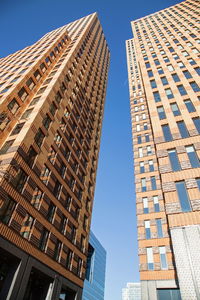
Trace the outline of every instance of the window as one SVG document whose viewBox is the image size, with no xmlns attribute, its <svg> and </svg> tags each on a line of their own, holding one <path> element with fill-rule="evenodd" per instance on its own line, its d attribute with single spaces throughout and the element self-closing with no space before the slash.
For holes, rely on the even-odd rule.
<svg viewBox="0 0 200 300">
<path fill-rule="evenodd" d="M 167 65 L 168 70 L 172 72 L 173 70 L 174 72 L 174 67 L 171 65 Z"/>
<path fill-rule="evenodd" d="M 19 105 L 15 98 L 8 104 L 8 108 L 12 114 L 15 114 L 19 108 Z"/>
<path fill-rule="evenodd" d="M 158 238 L 162 238 L 163 237 L 162 224 L 162 220 L 160 219 L 156 219 L 156 224 L 157 232 L 157 236 Z"/>
<path fill-rule="evenodd" d="M 138 135 L 137 138 L 137 143 L 140 144 L 142 143 L 142 140 L 141 135 Z"/>
<path fill-rule="evenodd" d="M 4 143 L 4 144 L 0 151 L 0 155 L 7 153 L 10 147 L 11 147 L 15 140 L 13 139 L 14 140 L 10 140 Z"/>
<path fill-rule="evenodd" d="M 161 269 L 164 270 L 168 269 L 167 263 L 166 252 L 165 246 L 161 246 L 160 248 L 159 246 L 160 259 L 161 265 Z"/>
<path fill-rule="evenodd" d="M 188 99 L 184 101 L 185 104 L 189 113 L 191 112 L 195 112 L 196 110 L 192 102 L 190 102 L 192 101 Z"/>
<path fill-rule="evenodd" d="M 37 209 L 39 209 L 41 201 L 43 196 L 43 193 L 37 186 L 34 191 L 33 198 L 32 196 L 31 204 Z"/>
<path fill-rule="evenodd" d="M 166 125 L 162 125 L 163 134 L 166 142 L 173 140 L 172 139 L 172 135 L 168 124 L 164 124 Z"/>
<path fill-rule="evenodd" d="M 31 169 L 32 165 L 33 166 L 35 159 L 37 155 L 37 153 L 32 146 L 29 148 L 29 150 L 27 154 L 27 163 Z"/>
<path fill-rule="evenodd" d="M 154 92 L 153 93 L 155 102 L 160 102 L 161 100 L 160 95 L 158 91 Z"/>
<path fill-rule="evenodd" d="M 186 138 L 189 137 L 189 133 L 188 132 L 185 124 L 184 121 L 179 121 L 181 122 L 177 122 L 177 125 L 179 129 L 180 134 L 182 138 Z"/>
<path fill-rule="evenodd" d="M 43 123 L 44 127 L 48 130 L 49 127 L 51 122 L 51 119 L 47 114 L 43 120 Z"/>
<path fill-rule="evenodd" d="M 178 107 L 177 103 L 174 103 L 170 104 L 172 111 L 174 115 L 175 116 L 176 116 L 180 115 L 180 111 Z"/>
<path fill-rule="evenodd" d="M 174 82 L 179 82 L 180 80 L 179 76 L 175 73 L 176 74 L 172 74 L 172 79 L 173 77 Z"/>
<path fill-rule="evenodd" d="M 145 63 L 146 68 L 150 68 L 150 63 L 148 62 Z"/>
<path fill-rule="evenodd" d="M 198 68 L 194 68 L 194 69 L 200 77 L 200 67 L 196 67 Z"/>
<path fill-rule="evenodd" d="M 30 90 L 32 90 L 35 86 L 36 85 L 32 78 L 29 78 L 27 82 L 26 83 Z"/>
<path fill-rule="evenodd" d="M 174 98 L 174 96 L 170 88 L 166 89 L 165 88 L 165 92 L 168 99 L 170 99 Z"/>
<path fill-rule="evenodd" d="M 149 78 L 152 77 L 153 77 L 153 73 L 152 70 L 149 70 L 148 73 Z"/>
<path fill-rule="evenodd" d="M 171 53 L 175 51 L 174 50 L 173 47 L 169 47 L 169 50 Z"/>
<path fill-rule="evenodd" d="M 192 77 L 189 71 L 185 70 L 187 71 L 183 71 L 183 73 L 187 80 L 188 79 L 192 78 Z"/>
<path fill-rule="evenodd" d="M 196 128 L 197 131 L 200 135 L 200 118 L 198 117 L 196 118 L 194 118 L 192 119 Z"/>
<path fill-rule="evenodd" d="M 144 214 L 149 213 L 148 203 L 148 199 L 145 197 L 141 200 L 143 200 L 143 212 L 146 213 Z"/>
<path fill-rule="evenodd" d="M 168 82 L 166 77 L 164 76 L 165 77 L 161 77 L 162 84 L 164 85 L 168 85 Z"/>
<path fill-rule="evenodd" d="M 194 168 L 200 167 L 200 164 L 199 159 L 193 146 L 192 145 L 190 146 L 186 146 L 186 150 L 188 157 L 190 161 L 191 166 Z"/>
<path fill-rule="evenodd" d="M 47 167 L 45 165 L 41 173 L 40 177 L 43 183 L 46 184 L 48 183 L 48 178 L 50 174 L 50 169 Z"/>
<path fill-rule="evenodd" d="M 73 253 L 69 248 L 68 250 L 66 260 L 66 268 L 70 270 L 71 268 L 72 259 Z"/>
<path fill-rule="evenodd" d="M 144 123 L 143 127 L 144 125 L 144 130 L 147 130 L 148 128 L 148 127 L 147 123 Z"/>
<path fill-rule="evenodd" d="M 158 196 L 153 196 L 154 210 L 156 212 L 160 212 L 160 208 L 158 198 Z"/>
<path fill-rule="evenodd" d="M 28 94 L 24 87 L 23 88 L 22 87 L 18 93 L 19 98 L 23 101 L 25 101 L 26 97 L 27 99 Z"/>
<path fill-rule="evenodd" d="M 175 171 L 179 171 L 181 169 L 178 157 L 176 150 L 177 149 L 170 149 L 172 150 L 168 150 L 168 154 L 170 161 L 172 170 Z"/>
<path fill-rule="evenodd" d="M 143 148 L 141 147 L 139 147 L 138 150 L 139 157 L 143 157 Z"/>
<path fill-rule="evenodd" d="M 48 230 L 44 228 L 41 234 L 40 240 L 39 243 L 39 249 L 43 251 L 45 250 L 49 234 L 49 231 Z"/>
<path fill-rule="evenodd" d="M 150 141 L 149 134 L 145 134 L 145 142 L 149 142 Z"/>
<path fill-rule="evenodd" d="M 145 222 L 144 220 L 145 228 L 145 238 L 147 239 L 151 239 L 150 223 L 150 222 L 151 221 L 147 220 Z"/>
<path fill-rule="evenodd" d="M 185 182 L 183 181 L 178 181 L 180 182 L 176 182 L 176 188 L 178 196 L 182 211 L 185 212 L 191 211 L 190 202 L 188 194 L 185 186 Z"/>
<path fill-rule="evenodd" d="M 11 217 L 16 205 L 15 201 L 9 196 L 8 197 L 7 195 L 6 200 L 1 200 L 0 213 L 0 221 L 4 223 L 4 224 L 8 224 L 11 218 Z"/>
<path fill-rule="evenodd" d="M 181 85 L 177 86 L 177 87 L 179 91 L 182 96 L 186 95 L 187 93 L 183 85 Z"/>
<path fill-rule="evenodd" d="M 21 119 L 27 119 L 30 115 L 33 110 L 33 108 L 31 109 L 27 109 L 22 116 Z"/>
<path fill-rule="evenodd" d="M 179 59 L 179 56 L 176 54 L 172 54 L 172 55 L 175 60 Z"/>
<path fill-rule="evenodd" d="M 25 123 L 19 123 L 21 124 L 17 124 L 13 131 L 11 132 L 11 136 L 14 135 L 18 134 L 21 130 L 23 127 Z"/>
<path fill-rule="evenodd" d="M 137 132 L 140 131 L 140 124 L 137 124 L 136 126 L 136 130 Z"/>
<path fill-rule="evenodd" d="M 27 213 L 22 224 L 21 231 L 20 230 L 20 235 L 27 239 L 28 239 L 31 233 L 32 228 L 34 221 L 33 217 L 28 214 Z"/>
<path fill-rule="evenodd" d="M 62 186 L 58 180 L 56 180 L 56 181 L 53 192 L 54 195 L 58 200 Z M 62 167 L 64 166 L 65 167 L 63 164 Z"/>
<path fill-rule="evenodd" d="M 190 82 L 190 86 L 191 86 L 194 92 L 199 92 L 200 90 L 200 89 L 196 82 Z"/>
<path fill-rule="evenodd" d="M 38 146 L 39 148 L 42 144 L 43 140 L 45 137 L 45 136 L 41 129 L 39 128 L 38 132 L 36 133 L 35 138 L 34 138 L 36 143 Z"/>
<path fill-rule="evenodd" d="M 200 178 L 196 179 L 197 185 L 200 192 Z"/>
<path fill-rule="evenodd" d="M 150 145 L 148 146 L 147 147 L 147 155 L 151 155 L 152 154 L 152 150 Z"/>
<path fill-rule="evenodd" d="M 49 110 L 52 115 L 54 116 L 57 109 L 54 103 L 53 102 L 50 106 Z"/>
<path fill-rule="evenodd" d="M 49 222 L 52 222 L 54 216 L 55 208 L 55 204 L 54 206 L 52 202 L 51 201 L 48 209 L 47 216 L 46 217 Z"/>
<path fill-rule="evenodd" d="M 178 62 L 178 66 L 181 68 L 184 68 L 186 66 L 182 63 L 184 62 Z"/>
<path fill-rule="evenodd" d="M 152 247 L 148 247 L 150 248 L 147 248 L 147 258 L 148 270 L 154 270 L 154 265 L 153 256 L 153 252 Z"/>
<path fill-rule="evenodd" d="M 149 171 L 152 172 L 154 171 L 154 167 L 153 160 L 149 160 L 148 162 L 149 166 Z"/>
<path fill-rule="evenodd" d="M 154 60 L 155 65 L 160 65 L 160 63 L 158 59 Z"/>
<path fill-rule="evenodd" d="M 142 113 L 142 119 L 145 120 L 146 118 L 146 114 L 144 113 Z"/>
<path fill-rule="evenodd" d="M 151 80 L 150 82 L 151 86 L 151 88 L 156 88 L 157 86 L 156 81 L 155 80 Z"/>
<path fill-rule="evenodd" d="M 197 63 L 192 59 L 188 59 L 188 60 L 191 65 L 195 65 Z"/>
<path fill-rule="evenodd" d="M 161 107 L 157 107 L 157 111 L 159 116 L 160 121 L 161 120 L 166 118 L 166 116 L 163 106 L 159 106 Z"/>
<path fill-rule="evenodd" d="M 24 170 L 20 168 L 20 169 L 15 177 L 13 181 L 13 185 L 16 189 L 18 192 L 22 192 L 22 191 L 27 180 L 28 176 L 24 171 Z"/>
<path fill-rule="evenodd" d="M 158 299 L 159 300 L 172 300 L 176 299 L 177 300 L 181 300 L 180 290 L 178 289 L 157 289 Z"/>
<path fill-rule="evenodd" d="M 162 68 L 161 67 L 157 69 L 159 74 L 162 75 L 160 74 L 164 74 L 164 72 Z"/>
<path fill-rule="evenodd" d="M 142 192 L 146 192 L 147 191 L 146 182 L 146 178 L 141 178 L 141 182 Z"/>
<path fill-rule="evenodd" d="M 144 162 L 140 162 L 140 173 L 144 173 L 145 171 Z"/>
<path fill-rule="evenodd" d="M 151 182 L 151 186 L 152 190 L 156 190 L 157 189 L 156 180 L 155 176 L 151 176 L 150 178 Z"/>
</svg>

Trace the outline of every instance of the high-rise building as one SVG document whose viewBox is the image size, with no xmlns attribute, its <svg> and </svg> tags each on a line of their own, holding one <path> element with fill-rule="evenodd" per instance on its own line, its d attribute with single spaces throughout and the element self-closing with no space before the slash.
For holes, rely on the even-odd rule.
<svg viewBox="0 0 200 300">
<path fill-rule="evenodd" d="M 93 233 L 94 232 L 90 232 L 90 236 L 88 250 L 87 262 L 86 269 L 86 273 L 83 290 L 83 295 L 82 300 L 104 300 L 105 281 L 106 261 L 106 251 Z"/>
<path fill-rule="evenodd" d="M 127 287 L 122 289 L 122 300 L 141 300 L 141 284 L 138 282 L 129 282 L 131 283 L 127 283 Z"/>
<path fill-rule="evenodd" d="M 135 174 L 138 239 L 139 245 L 140 275 L 142 290 L 142 299 L 200 299 L 200 293 L 200 201 L 200 101 L 200 89 L 198 84 L 200 71 L 199 60 L 199 24 L 200 2 L 195 0 L 188 0 L 132 22 L 133 38 L 126 41 L 127 58 L 130 94 Z"/>
<path fill-rule="evenodd" d="M 90 225 L 101 131 L 109 61 L 109 50 L 99 20 L 95 13 L 48 33 L 33 45 L 8 56 L 0 60 L 0 128 L 1 132 L 0 151 L 0 299 L 19 300 L 38 299 L 81 299 L 82 290 L 85 273 Z"/>
</svg>

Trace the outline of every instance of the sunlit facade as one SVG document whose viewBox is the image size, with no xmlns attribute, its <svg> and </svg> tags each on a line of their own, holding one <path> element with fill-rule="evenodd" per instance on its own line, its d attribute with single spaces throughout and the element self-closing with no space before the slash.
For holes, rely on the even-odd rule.
<svg viewBox="0 0 200 300">
<path fill-rule="evenodd" d="M 199 28 L 200 2 L 195 0 L 188 0 L 132 22 L 133 39 L 127 40 L 126 44 L 132 125 L 135 177 L 138 236 L 142 299 L 185 299 L 199 299 L 200 295 L 200 237 L 200 161 L 200 98 L 199 77 L 200 73 L 199 58 Z"/>
</svg>

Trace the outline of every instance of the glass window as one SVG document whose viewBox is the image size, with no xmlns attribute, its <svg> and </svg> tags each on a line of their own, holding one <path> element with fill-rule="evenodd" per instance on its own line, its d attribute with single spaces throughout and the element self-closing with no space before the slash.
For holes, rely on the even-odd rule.
<svg viewBox="0 0 200 300">
<path fill-rule="evenodd" d="M 4 143 L 4 144 L 0 151 L 0 155 L 7 153 L 9 149 L 12 145 L 14 143 L 15 139 L 11 140 L 10 140 Z"/>
<path fill-rule="evenodd" d="M 186 138 L 189 137 L 189 133 L 188 132 L 185 124 L 184 121 L 179 121 L 181 122 L 177 122 L 177 127 L 178 125 L 179 131 L 180 133 L 182 138 Z"/>
<path fill-rule="evenodd" d="M 27 213 L 23 221 L 20 233 L 20 235 L 27 239 L 28 239 L 31 233 L 32 228 L 34 221 L 33 217 L 28 214 Z"/>
<path fill-rule="evenodd" d="M 147 239 L 151 239 L 151 233 L 150 226 L 150 222 L 151 221 L 148 220 L 144 221 L 145 227 L 145 238 Z"/>
<path fill-rule="evenodd" d="M 185 104 L 187 108 L 188 112 L 195 112 L 196 110 L 192 102 L 190 102 L 192 101 L 188 99 L 184 101 Z"/>
<path fill-rule="evenodd" d="M 138 150 L 139 157 L 143 157 L 143 148 L 141 147 L 139 147 Z"/>
<path fill-rule="evenodd" d="M 178 196 L 182 211 L 185 212 L 191 211 L 190 202 L 188 194 L 185 186 L 185 182 L 183 181 L 178 181 L 180 182 L 176 182 L 176 188 Z"/>
<path fill-rule="evenodd" d="M 148 127 L 147 123 L 144 123 L 144 130 L 147 130 L 148 128 Z"/>
<path fill-rule="evenodd" d="M 149 213 L 148 202 L 148 200 L 145 196 L 143 199 L 143 212 L 145 213 Z"/>
<path fill-rule="evenodd" d="M 157 188 L 156 180 L 155 176 L 151 176 L 150 178 L 151 182 L 151 186 L 152 190 L 156 190 Z"/>
<path fill-rule="evenodd" d="M 187 71 L 183 71 L 183 73 L 187 79 L 193 78 L 192 77 L 189 71 L 185 70 Z"/>
<path fill-rule="evenodd" d="M 45 137 L 45 136 L 41 129 L 39 127 L 39 129 L 35 136 L 35 141 L 39 148 L 42 144 L 43 140 Z"/>
<path fill-rule="evenodd" d="M 158 299 L 159 300 L 181 300 L 180 290 L 178 289 L 157 289 Z"/>
<path fill-rule="evenodd" d="M 159 106 L 161 107 L 157 107 L 157 111 L 159 116 L 160 121 L 161 120 L 166 118 L 166 116 L 163 106 Z"/>
<path fill-rule="evenodd" d="M 199 159 L 193 146 L 192 145 L 190 146 L 186 146 L 186 151 L 192 167 L 195 168 L 200 167 L 200 164 Z"/>
<path fill-rule="evenodd" d="M 148 270 L 154 270 L 154 265 L 153 256 L 153 252 L 152 247 L 148 247 L 150 248 L 147 248 L 147 258 Z"/>
<path fill-rule="evenodd" d="M 200 67 L 198 67 L 194 69 L 200 77 Z"/>
<path fill-rule="evenodd" d="M 13 131 L 11 132 L 11 136 L 14 135 L 18 134 L 18 132 L 19 134 L 22 129 L 25 123 L 19 123 L 21 124 L 17 124 Z"/>
<path fill-rule="evenodd" d="M 45 250 L 49 234 L 49 231 L 44 228 L 41 235 L 39 243 L 39 249 L 43 251 Z"/>
<path fill-rule="evenodd" d="M 160 63 L 158 59 L 154 60 L 155 65 L 160 65 Z"/>
<path fill-rule="evenodd" d="M 180 80 L 179 76 L 175 73 L 176 74 L 172 74 L 173 79 L 175 82 L 179 82 Z"/>
<path fill-rule="evenodd" d="M 158 196 L 153 196 L 154 207 L 154 211 L 156 212 L 160 212 L 160 208 L 158 198 Z"/>
<path fill-rule="evenodd" d="M 187 93 L 183 85 L 181 85 L 177 86 L 177 87 L 179 91 L 182 96 L 186 95 Z"/>
<path fill-rule="evenodd" d="M 148 73 L 149 78 L 152 77 L 153 77 L 153 73 L 152 70 L 149 70 Z"/>
<path fill-rule="evenodd" d="M 177 149 L 170 149 L 172 150 L 168 150 L 168 154 L 170 161 L 172 170 L 175 171 L 179 171 L 181 169 L 178 157 L 176 150 Z"/>
<path fill-rule="evenodd" d="M 191 65 L 195 65 L 197 63 L 191 58 L 189 59 L 188 60 Z"/>
<path fill-rule="evenodd" d="M 151 88 L 156 88 L 157 86 L 156 81 L 155 80 L 151 80 L 150 82 L 151 86 Z"/>
<path fill-rule="evenodd" d="M 142 140 L 141 135 L 138 135 L 137 138 L 137 143 L 140 144 L 142 143 Z"/>
<path fill-rule="evenodd" d="M 150 141 L 149 134 L 145 134 L 145 141 L 148 142 Z"/>
<path fill-rule="evenodd" d="M 150 63 L 148 62 L 145 63 L 146 68 L 150 68 Z"/>
<path fill-rule="evenodd" d="M 1 199 L 0 214 L 0 221 L 4 223 L 4 224 L 8 224 L 11 218 L 11 217 L 16 205 L 16 202 L 9 196 L 7 196 L 6 200 L 2 201 Z"/>
<path fill-rule="evenodd" d="M 200 178 L 196 179 L 197 185 L 200 192 Z"/>
<path fill-rule="evenodd" d="M 156 219 L 156 224 L 157 232 L 157 236 L 158 238 L 162 238 L 163 237 L 162 224 L 162 220 L 160 219 Z"/>
<path fill-rule="evenodd" d="M 140 124 L 137 124 L 136 127 L 136 131 L 140 131 Z"/>
<path fill-rule="evenodd" d="M 160 248 L 159 246 L 160 259 L 161 265 L 161 269 L 164 270 L 168 269 L 167 263 L 166 252 L 165 246 L 161 246 Z"/>
<path fill-rule="evenodd" d="M 184 62 L 178 62 L 178 66 L 181 68 L 184 68 L 186 66 L 182 63 Z"/>
<path fill-rule="evenodd" d="M 170 104 L 172 111 L 174 115 L 175 116 L 176 116 L 180 115 L 180 111 L 178 107 L 177 103 L 174 103 Z"/>
<path fill-rule="evenodd" d="M 159 74 L 162 75 L 160 74 L 164 74 L 164 72 L 162 68 L 161 67 L 157 69 Z"/>
<path fill-rule="evenodd" d="M 145 192 L 147 190 L 146 185 L 146 178 L 141 178 L 141 180 L 142 192 Z"/>
<path fill-rule="evenodd" d="M 14 179 L 13 184 L 16 189 L 18 192 L 22 192 L 23 189 L 27 180 L 28 176 L 24 171 L 24 170 L 20 168 L 20 169 Z"/>
<path fill-rule="evenodd" d="M 200 90 L 200 89 L 196 82 L 190 82 L 190 86 L 191 86 L 194 92 L 199 92 Z"/>
<path fill-rule="evenodd" d="M 168 85 L 168 81 L 166 77 L 164 76 L 165 77 L 161 77 L 162 84 L 164 85 Z"/>
<path fill-rule="evenodd" d="M 198 117 L 196 118 L 194 118 L 192 119 L 197 130 L 200 135 L 200 118 Z"/>
<path fill-rule="evenodd" d="M 166 125 L 162 125 L 163 134 L 166 142 L 169 141 L 171 141 L 173 139 L 172 136 L 170 129 L 168 124 L 164 124 Z"/>
<path fill-rule="evenodd" d="M 19 105 L 15 98 L 8 104 L 7 108 L 8 106 L 8 109 L 13 113 L 11 114 L 15 114 L 18 109 L 19 109 Z"/>
<path fill-rule="evenodd" d="M 161 100 L 160 95 L 158 91 L 154 92 L 153 93 L 155 102 L 160 102 Z"/>
<path fill-rule="evenodd" d="M 154 171 L 154 167 L 153 160 L 149 160 L 148 162 L 149 166 L 149 171 L 152 172 Z"/>
<path fill-rule="evenodd" d="M 165 92 L 168 99 L 170 99 L 174 98 L 174 96 L 170 88 L 166 89 L 165 88 Z"/>
<path fill-rule="evenodd" d="M 140 162 L 140 173 L 144 173 L 145 171 L 144 162 Z"/>
<path fill-rule="evenodd" d="M 174 67 L 171 65 L 167 65 L 168 70 L 172 72 L 173 70 L 174 72 Z"/>
</svg>

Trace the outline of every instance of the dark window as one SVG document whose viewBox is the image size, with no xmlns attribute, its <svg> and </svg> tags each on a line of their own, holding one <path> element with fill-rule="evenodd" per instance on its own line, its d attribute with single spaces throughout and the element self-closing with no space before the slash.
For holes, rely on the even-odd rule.
<svg viewBox="0 0 200 300">
<path fill-rule="evenodd" d="M 6 196 L 6 200 L 1 200 L 0 213 L 0 221 L 4 223 L 4 224 L 8 224 L 11 218 L 11 217 L 16 205 L 15 201 L 10 197 L 8 196 Z"/>
<path fill-rule="evenodd" d="M 160 74 L 164 74 L 164 72 L 162 68 L 159 68 L 157 69 L 159 74 L 162 75 Z"/>
<path fill-rule="evenodd" d="M 180 290 L 178 289 L 157 289 L 158 300 L 181 300 Z"/>
<path fill-rule="evenodd" d="M 185 70 L 187 71 L 183 71 L 183 73 L 187 79 L 192 78 L 192 77 L 189 71 Z"/>
<path fill-rule="evenodd" d="M 179 82 L 180 80 L 179 76 L 176 74 L 172 74 L 173 79 L 175 82 Z"/>
<path fill-rule="evenodd" d="M 148 74 L 149 78 L 152 77 L 153 77 L 153 72 L 150 70 L 149 69 Z"/>
<path fill-rule="evenodd" d="M 62 97 L 59 91 L 56 93 L 55 100 L 58 104 L 59 104 L 62 99 Z"/>
<path fill-rule="evenodd" d="M 0 155 L 7 153 L 10 147 L 11 147 L 15 140 L 13 139 L 14 140 L 10 140 L 4 143 L 4 144 L 0 151 Z"/>
<path fill-rule="evenodd" d="M 19 108 L 19 105 L 15 98 L 8 104 L 8 108 L 14 115 Z"/>
<path fill-rule="evenodd" d="M 172 150 L 168 150 L 168 153 L 171 165 L 173 171 L 179 171 L 181 169 L 177 153 L 175 149 L 170 149 Z"/>
<path fill-rule="evenodd" d="M 53 192 L 54 195 L 57 199 L 59 197 L 61 189 L 62 186 L 58 180 L 56 180 L 56 181 Z"/>
<path fill-rule="evenodd" d="M 160 121 L 161 120 L 166 118 L 166 116 L 163 106 L 159 106 L 161 107 L 157 107 L 157 111 L 159 116 Z"/>
<path fill-rule="evenodd" d="M 172 136 L 170 129 L 168 124 L 164 125 L 162 125 L 163 134 L 166 142 L 171 141 L 173 139 Z"/>
<path fill-rule="evenodd" d="M 27 180 L 28 176 L 21 168 L 18 172 L 18 173 L 13 180 L 13 184 L 14 186 L 18 192 L 22 192 L 22 191 Z"/>
<path fill-rule="evenodd" d="M 160 63 L 158 59 L 154 60 L 155 65 L 160 65 Z"/>
<path fill-rule="evenodd" d="M 194 69 L 200 77 L 200 67 L 196 67 L 198 68 L 194 68 Z"/>
<path fill-rule="evenodd" d="M 199 92 L 200 90 L 200 89 L 196 82 L 190 82 L 190 86 L 191 86 L 194 92 Z"/>
<path fill-rule="evenodd" d="M 49 110 L 52 115 L 54 116 L 57 109 L 54 103 L 53 102 L 50 106 Z"/>
<path fill-rule="evenodd" d="M 149 171 L 152 172 L 154 171 L 154 167 L 153 160 L 150 160 L 148 161 L 149 165 Z"/>
<path fill-rule="evenodd" d="M 53 259 L 57 261 L 59 261 L 59 259 L 62 243 L 58 240 L 57 239 L 55 246 Z"/>
<path fill-rule="evenodd" d="M 190 202 L 189 198 L 185 185 L 184 181 L 178 181 L 180 182 L 176 182 L 176 189 L 178 194 L 179 202 L 180 202 L 181 208 L 183 212 L 191 211 Z"/>
<path fill-rule="evenodd" d="M 23 127 L 25 123 L 21 123 L 17 125 L 16 126 L 12 132 L 11 131 L 11 136 L 14 135 L 18 134 L 21 130 Z"/>
<path fill-rule="evenodd" d="M 192 119 L 196 128 L 198 133 L 200 134 L 200 118 L 198 117 L 196 118 L 194 118 Z"/>
<path fill-rule="evenodd" d="M 186 95 L 187 93 L 183 85 L 181 85 L 177 86 L 177 87 L 179 91 L 182 96 Z"/>
<path fill-rule="evenodd" d="M 189 133 L 188 132 L 185 124 L 184 121 L 179 121 L 181 122 L 177 122 L 177 127 L 178 125 L 179 131 L 180 133 L 182 138 L 186 138 L 189 137 Z"/>
<path fill-rule="evenodd" d="M 150 63 L 148 62 L 145 63 L 146 68 L 150 68 Z"/>
<path fill-rule="evenodd" d="M 148 142 L 150 141 L 149 134 L 145 134 L 145 141 Z"/>
<path fill-rule="evenodd" d="M 171 53 L 175 51 L 174 50 L 173 47 L 170 47 L 169 50 Z"/>
<path fill-rule="evenodd" d="M 49 231 L 45 229 L 42 230 L 44 231 L 42 231 L 39 243 L 39 249 L 43 251 L 45 250 L 49 234 Z"/>
<path fill-rule="evenodd" d="M 158 91 L 154 92 L 153 93 L 155 102 L 160 102 L 161 100 L 160 95 Z"/>
<path fill-rule="evenodd" d="M 67 226 L 67 220 L 65 216 L 63 214 L 60 222 L 59 231 L 63 234 L 65 234 L 66 224 Z"/>
<path fill-rule="evenodd" d="M 51 121 L 51 119 L 47 114 L 43 120 L 43 124 L 46 129 L 48 129 L 50 125 Z"/>
<path fill-rule="evenodd" d="M 32 78 L 29 78 L 27 82 L 26 83 L 30 90 L 32 90 L 35 86 L 36 85 Z"/>
<path fill-rule="evenodd" d="M 144 173 L 144 171 L 145 173 L 144 162 L 140 162 L 140 173 Z"/>
<path fill-rule="evenodd" d="M 23 88 L 22 87 L 18 93 L 19 98 L 23 101 L 25 101 L 26 97 L 27 99 L 28 94 L 24 87 Z"/>
<path fill-rule="evenodd" d="M 66 261 L 66 268 L 70 270 L 71 269 L 71 265 L 73 252 L 69 249 L 68 249 Z"/>
<path fill-rule="evenodd" d="M 193 146 L 192 145 L 190 146 L 186 146 L 186 151 L 190 161 L 191 166 L 194 168 L 200 167 L 200 164 L 199 159 L 195 150 Z"/>
<path fill-rule="evenodd" d="M 47 220 L 50 222 L 52 222 L 54 216 L 55 208 L 55 204 L 54 206 L 52 202 L 50 202 L 50 203 L 47 214 Z"/>
<path fill-rule="evenodd" d="M 155 176 L 152 176 L 150 177 L 152 190 L 156 190 L 157 189 L 156 180 Z"/>
<path fill-rule="evenodd" d="M 31 203 L 36 209 L 40 209 L 39 208 L 43 195 L 43 193 L 37 186 L 34 191 L 33 197 L 32 198 Z"/>
<path fill-rule="evenodd" d="M 142 139 L 140 135 L 138 136 L 137 137 L 137 143 L 140 144 L 142 143 Z"/>
<path fill-rule="evenodd" d="M 93 277 L 94 265 L 94 260 L 95 250 L 89 242 L 88 249 L 87 261 L 86 268 L 86 273 L 85 277 L 90 283 Z"/>
<path fill-rule="evenodd" d="M 188 112 L 195 112 L 196 110 L 192 102 L 190 102 L 192 101 L 188 99 L 184 101 L 185 104 L 187 108 Z"/>
<path fill-rule="evenodd" d="M 159 238 L 162 238 L 163 237 L 162 224 L 162 220 L 160 219 L 156 219 L 157 234 L 158 239 Z"/>
<path fill-rule="evenodd" d="M 188 60 L 191 65 L 195 65 L 197 63 L 192 59 L 188 59 Z"/>
<path fill-rule="evenodd" d="M 45 137 L 45 136 L 41 129 L 39 129 L 35 136 L 35 138 L 34 138 L 36 143 L 38 146 L 39 148 L 42 144 L 43 140 Z"/>
<path fill-rule="evenodd" d="M 32 146 L 29 148 L 29 150 L 27 154 L 27 162 L 30 168 L 31 167 L 32 167 L 34 163 L 35 159 L 37 155 L 37 153 Z"/>
<path fill-rule="evenodd" d="M 166 77 L 161 77 L 161 80 L 163 85 L 167 85 L 168 83 L 168 81 Z"/>
<path fill-rule="evenodd" d="M 32 228 L 34 221 L 33 217 L 28 214 L 27 213 L 22 224 L 21 231 L 20 230 L 20 235 L 27 239 L 28 239 L 31 233 Z"/>
<path fill-rule="evenodd" d="M 173 103 L 171 104 L 170 104 L 172 111 L 174 115 L 175 116 L 179 116 L 181 114 L 179 109 L 177 103 Z"/>
</svg>

